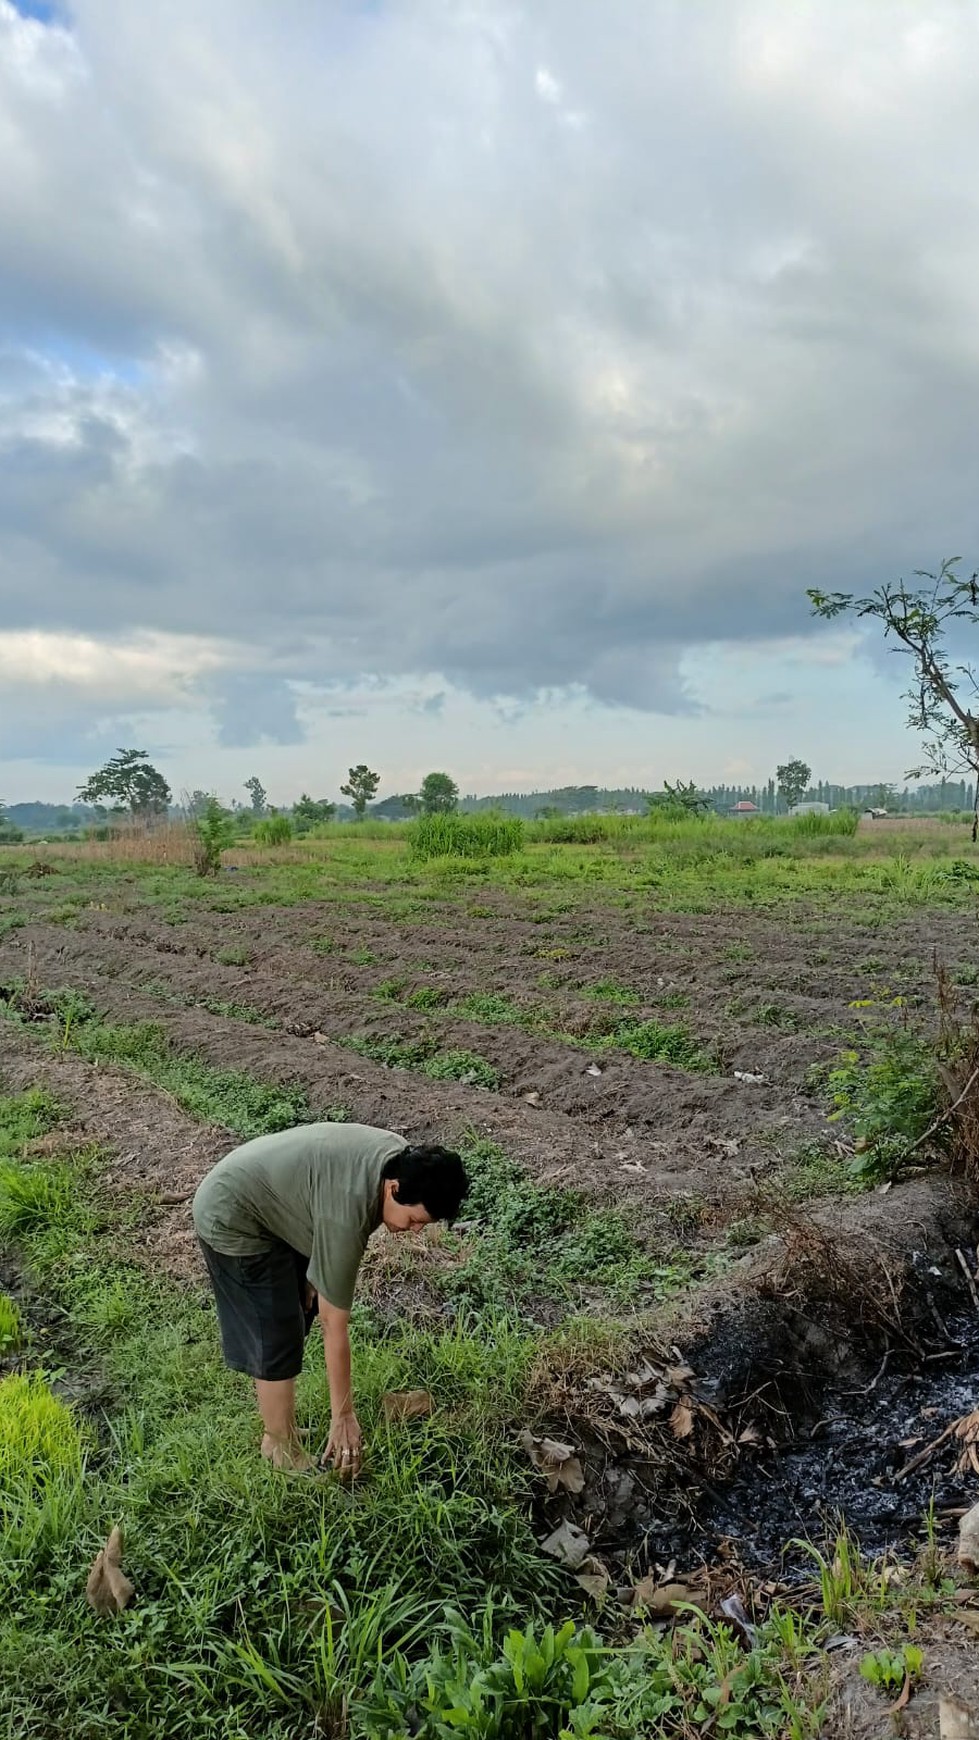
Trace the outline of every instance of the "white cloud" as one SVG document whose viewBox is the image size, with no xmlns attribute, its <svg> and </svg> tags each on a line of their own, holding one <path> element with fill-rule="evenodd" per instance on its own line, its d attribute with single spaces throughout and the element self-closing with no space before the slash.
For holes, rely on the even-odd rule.
<svg viewBox="0 0 979 1740">
<path fill-rule="evenodd" d="M 852 658 L 854 645 L 816 637 L 803 593 L 807 584 L 866 585 L 974 542 L 979 356 L 979 71 L 973 20 L 955 1 L 743 0 L 708 8 L 485 0 L 397 8 L 184 0 L 76 0 L 70 31 L 26 20 L 0 0 L 0 622 L 16 635 L 90 648 L 76 668 L 102 669 L 108 694 L 167 699 L 182 685 L 176 647 L 222 649 L 186 677 L 225 749 L 273 740 L 292 749 L 312 725 L 303 690 L 370 676 L 396 693 L 467 692 L 531 747 L 535 697 L 553 694 L 579 723 L 578 697 L 672 716 L 692 749 L 698 744 L 696 662 L 726 644 L 749 711 L 756 666 L 736 650 L 767 641 L 775 664 Z M 94 709 L 102 680 L 73 684 Z M 766 668 L 762 693 L 785 688 Z"/>
</svg>

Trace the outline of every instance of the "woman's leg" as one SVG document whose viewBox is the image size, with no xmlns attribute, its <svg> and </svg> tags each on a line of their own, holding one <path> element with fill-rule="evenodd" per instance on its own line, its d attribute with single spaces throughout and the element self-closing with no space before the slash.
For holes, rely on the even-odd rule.
<svg viewBox="0 0 979 1740">
<path fill-rule="evenodd" d="M 315 1463 L 303 1447 L 297 1429 L 295 1414 L 295 1379 L 275 1380 L 255 1379 L 255 1386 L 257 1403 L 264 1427 L 261 1452 L 276 1468 L 305 1470 L 314 1467 Z"/>
</svg>

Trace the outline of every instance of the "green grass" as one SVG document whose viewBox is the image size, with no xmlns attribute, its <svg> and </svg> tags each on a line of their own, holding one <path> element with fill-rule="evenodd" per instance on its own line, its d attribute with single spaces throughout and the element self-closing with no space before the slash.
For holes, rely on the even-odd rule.
<svg viewBox="0 0 979 1740">
<path fill-rule="evenodd" d="M 452 1048 L 439 1051 L 433 1039 L 406 1040 L 363 1035 L 337 1036 L 336 1043 L 387 1066 L 419 1072 L 434 1080 L 455 1080 L 493 1090 L 500 1085 L 500 1073 L 485 1059 L 470 1050 Z"/>
<path fill-rule="evenodd" d="M 15 1300 L 6 1294 L 0 1293 L 0 1356 L 6 1356 L 20 1348 L 24 1338 L 24 1327 L 21 1312 Z"/>
</svg>

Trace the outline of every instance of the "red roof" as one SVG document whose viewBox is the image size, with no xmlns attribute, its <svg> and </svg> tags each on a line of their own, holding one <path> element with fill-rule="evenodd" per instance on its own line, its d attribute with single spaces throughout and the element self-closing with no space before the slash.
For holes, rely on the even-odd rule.
<svg viewBox="0 0 979 1740">
<path fill-rule="evenodd" d="M 747 812 L 757 812 L 758 806 L 747 800 L 742 800 L 733 806 L 734 811 Z"/>
</svg>

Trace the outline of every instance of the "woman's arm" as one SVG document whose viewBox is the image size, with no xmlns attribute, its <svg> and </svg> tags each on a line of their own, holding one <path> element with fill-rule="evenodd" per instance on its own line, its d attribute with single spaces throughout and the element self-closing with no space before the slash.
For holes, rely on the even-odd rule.
<svg viewBox="0 0 979 1740">
<path fill-rule="evenodd" d="M 359 1471 L 362 1448 L 362 1434 L 353 1403 L 349 1333 L 349 1312 L 338 1309 L 319 1296 L 319 1315 L 322 1326 L 331 1408 L 331 1429 L 323 1460 L 331 1459 L 340 1473 L 353 1474 Z"/>
</svg>

